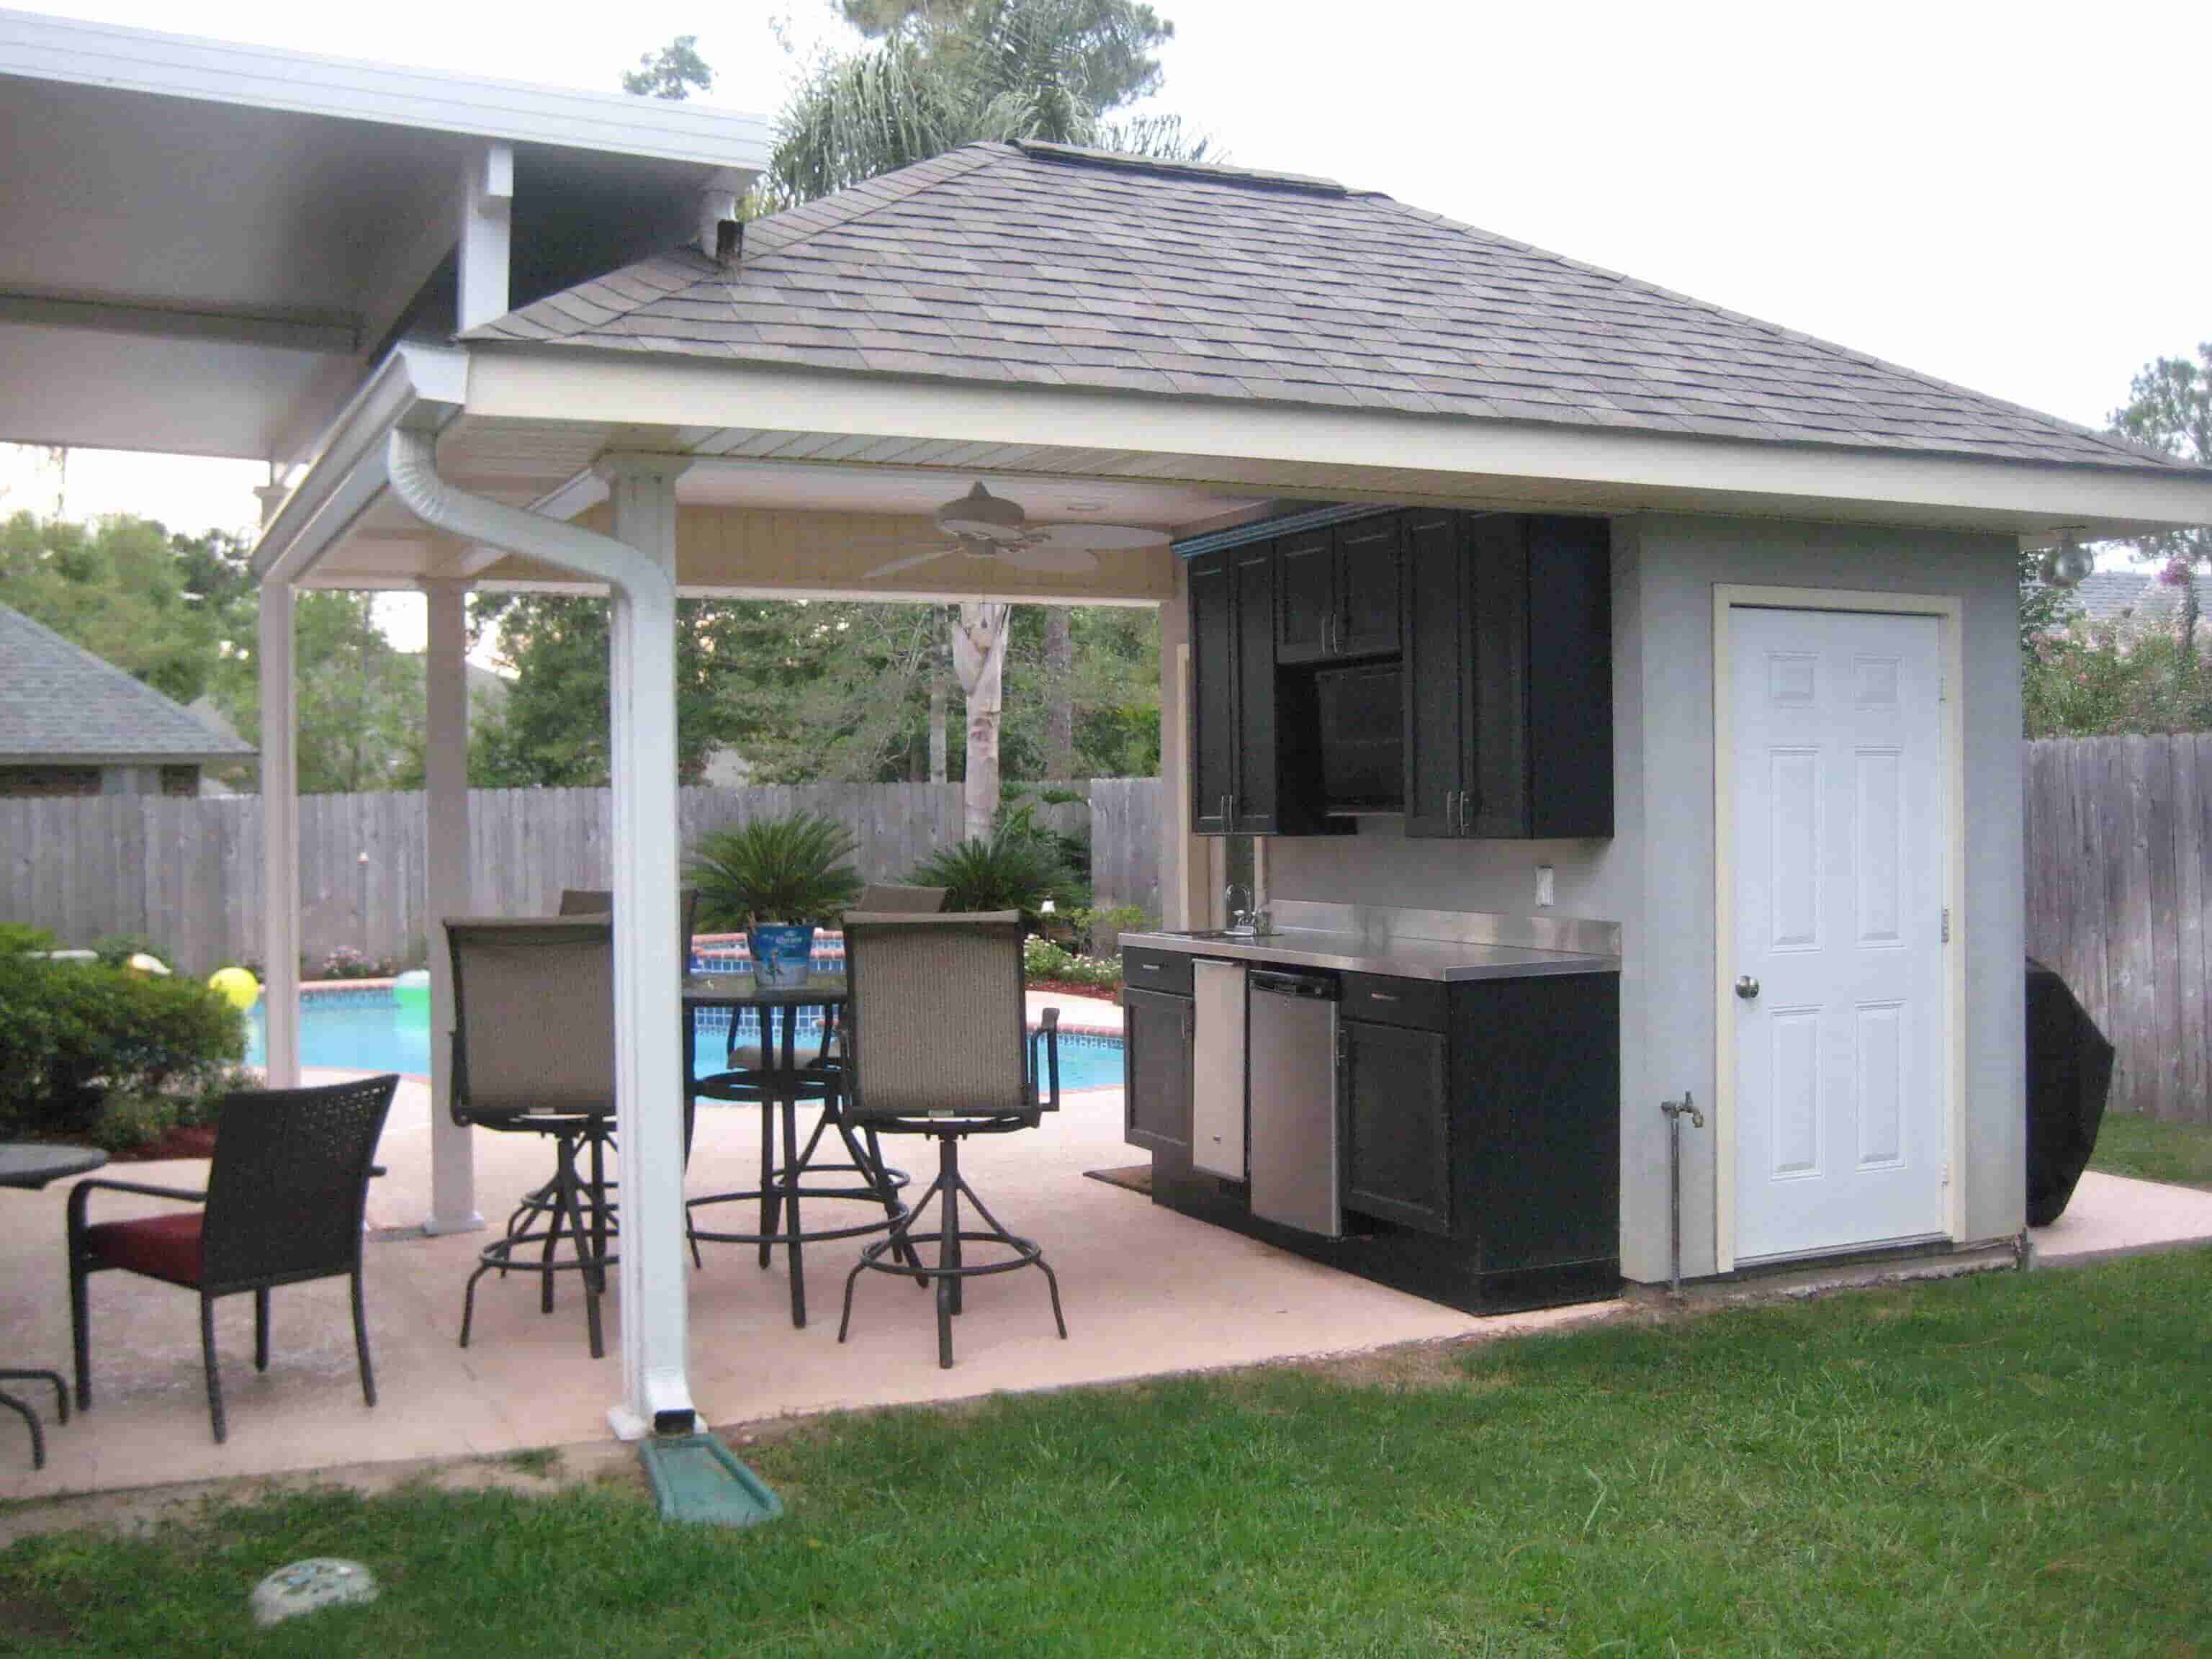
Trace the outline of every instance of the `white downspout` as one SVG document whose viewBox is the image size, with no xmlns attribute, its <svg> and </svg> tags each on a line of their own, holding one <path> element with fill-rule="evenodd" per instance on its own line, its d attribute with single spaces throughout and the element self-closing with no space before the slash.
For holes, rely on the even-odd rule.
<svg viewBox="0 0 2212 1659">
<path fill-rule="evenodd" d="M 688 1340 L 683 1196 L 681 998 L 675 966 L 678 959 L 677 786 L 675 750 L 675 477 L 684 464 L 656 457 L 610 465 L 618 539 L 452 489 L 436 472 L 434 436 L 399 428 L 388 436 L 387 470 L 392 492 L 423 522 L 464 542 L 495 547 L 608 584 L 614 597 L 611 649 L 611 767 L 615 814 L 614 911 L 617 1127 L 622 1148 L 623 1223 L 620 1264 L 623 1399 L 608 1413 L 616 1433 L 626 1438 L 695 1426 L 686 1370 Z"/>
</svg>

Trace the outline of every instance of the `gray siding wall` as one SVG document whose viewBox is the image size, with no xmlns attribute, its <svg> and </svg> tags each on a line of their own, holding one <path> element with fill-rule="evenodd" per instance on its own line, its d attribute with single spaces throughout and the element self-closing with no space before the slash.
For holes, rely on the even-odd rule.
<svg viewBox="0 0 2212 1659">
<path fill-rule="evenodd" d="M 2002 537 L 1650 514 L 1614 522 L 1615 838 L 1608 842 L 1407 842 L 1389 819 L 1354 837 L 1274 841 L 1268 850 L 1269 888 L 1273 897 L 1530 913 L 1539 863 L 1555 867 L 1559 914 L 1617 920 L 1623 927 L 1623 1269 L 1635 1279 L 1662 1279 L 1668 1270 L 1665 1124 L 1656 1105 L 1689 1087 L 1704 1103 L 1714 1101 L 1712 587 L 1728 582 L 1959 595 L 1963 600 L 1965 680 L 1961 713 L 1966 754 L 1966 1223 L 1972 1239 L 2015 1232 L 2023 1223 L 2022 865 L 2015 574 L 2011 541 Z M 1684 1272 L 1709 1274 L 1714 1268 L 1714 1135 L 1684 1127 Z"/>
</svg>

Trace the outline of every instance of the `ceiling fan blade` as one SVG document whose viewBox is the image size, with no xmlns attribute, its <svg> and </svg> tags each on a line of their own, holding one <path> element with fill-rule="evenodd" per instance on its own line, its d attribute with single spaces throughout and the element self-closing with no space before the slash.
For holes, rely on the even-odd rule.
<svg viewBox="0 0 2212 1659">
<path fill-rule="evenodd" d="M 957 547 L 940 546 L 896 559 L 866 573 L 862 580 L 874 580 L 947 556 L 959 550 Z"/>
<path fill-rule="evenodd" d="M 1098 562 L 1091 553 L 1081 548 L 1032 541 L 998 550 L 996 559 L 1009 568 L 1035 574 L 1058 575 L 1081 575 L 1097 569 Z"/>
<path fill-rule="evenodd" d="M 1032 526 L 1029 533 L 1030 539 L 1042 538 L 1046 544 L 1059 548 L 1097 550 L 1131 549 L 1155 545 L 1169 540 L 1167 532 L 1142 527 L 1096 523 L 1064 523 Z"/>
</svg>

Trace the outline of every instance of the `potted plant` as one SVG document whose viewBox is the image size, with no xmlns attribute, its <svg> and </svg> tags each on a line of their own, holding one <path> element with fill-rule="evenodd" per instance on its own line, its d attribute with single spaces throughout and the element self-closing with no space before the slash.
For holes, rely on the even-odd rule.
<svg viewBox="0 0 2212 1659">
<path fill-rule="evenodd" d="M 745 931 L 757 982 L 764 986 L 802 985 L 809 973 L 815 928 L 848 909 L 860 892 L 860 878 L 850 861 L 857 843 L 840 823 L 821 815 L 802 811 L 786 817 L 762 818 L 705 835 L 695 845 L 687 863 L 687 879 L 699 891 L 699 919 L 707 927 Z"/>
</svg>

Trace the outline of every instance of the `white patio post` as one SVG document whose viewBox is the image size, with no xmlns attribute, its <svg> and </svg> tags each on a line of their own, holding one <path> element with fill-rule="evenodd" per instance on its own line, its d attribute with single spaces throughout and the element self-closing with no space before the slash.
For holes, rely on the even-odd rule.
<svg viewBox="0 0 2212 1659">
<path fill-rule="evenodd" d="M 258 662 L 261 721 L 259 769 L 264 839 L 264 1001 L 267 1081 L 270 1088 L 296 1087 L 299 1080 L 298 1018 L 300 933 L 300 898 L 293 587 L 284 581 L 264 582 L 259 593 Z"/>
<path fill-rule="evenodd" d="M 435 580 L 423 584 L 428 603 L 426 745 L 426 944 L 431 983 L 432 1193 L 423 1231 L 435 1235 L 481 1229 L 485 1224 L 473 1200 L 473 1134 L 451 1119 L 453 999 L 451 959 L 441 926 L 447 918 L 471 911 L 468 780 L 468 703 L 465 581 Z"/>
<path fill-rule="evenodd" d="M 675 647 L 676 479 L 687 464 L 665 458 L 615 456 L 599 465 L 610 485 L 613 535 L 636 553 L 636 569 L 613 590 L 610 665 L 617 1111 L 623 1202 L 620 1262 L 623 1398 L 608 1414 L 616 1433 L 639 1438 L 659 1425 L 690 1427 L 693 1407 L 687 1379 L 688 1264 L 684 1250 L 681 1015 L 679 972 Z"/>
</svg>

